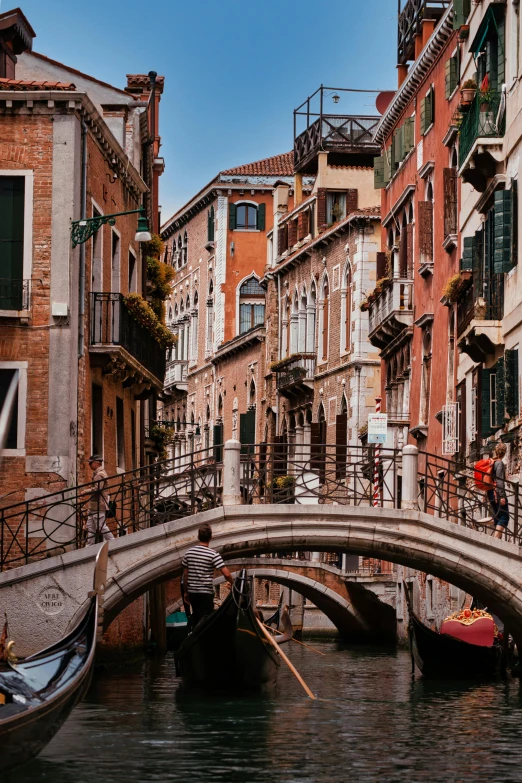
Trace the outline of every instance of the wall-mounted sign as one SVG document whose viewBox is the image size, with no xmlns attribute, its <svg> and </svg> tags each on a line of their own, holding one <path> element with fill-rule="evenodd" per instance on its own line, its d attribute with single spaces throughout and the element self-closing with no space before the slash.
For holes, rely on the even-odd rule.
<svg viewBox="0 0 522 783">
<path fill-rule="evenodd" d="M 367 440 L 368 444 L 385 444 L 387 439 L 387 413 L 372 413 L 368 415 L 368 423 Z"/>
<path fill-rule="evenodd" d="M 37 600 L 37 603 L 42 612 L 48 615 L 55 615 L 61 612 L 65 607 L 65 598 L 63 593 L 58 587 L 49 587 L 42 590 Z"/>
</svg>

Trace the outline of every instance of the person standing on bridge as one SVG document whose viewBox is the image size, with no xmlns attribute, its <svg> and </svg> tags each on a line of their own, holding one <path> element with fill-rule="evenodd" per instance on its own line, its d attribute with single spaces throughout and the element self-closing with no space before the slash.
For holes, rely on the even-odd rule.
<svg viewBox="0 0 522 783">
<path fill-rule="evenodd" d="M 102 537 L 103 541 L 112 540 L 114 536 L 108 527 L 106 521 L 107 510 L 109 506 L 105 488 L 108 476 L 106 472 L 103 468 L 103 458 L 99 455 L 93 455 L 89 458 L 88 463 L 92 471 L 92 481 L 95 485 L 94 489 L 90 488 L 83 491 L 82 496 L 88 496 L 88 504 L 89 502 L 87 521 L 85 526 L 87 533 L 87 545 L 95 544 L 97 535 Z"/>
<path fill-rule="evenodd" d="M 185 602 L 191 606 L 192 612 L 192 627 L 195 628 L 199 621 L 214 611 L 214 592 L 213 579 L 215 570 L 219 570 L 230 584 L 233 585 L 233 577 L 225 565 L 222 556 L 209 546 L 212 536 L 212 530 L 209 524 L 203 524 L 198 531 L 198 544 L 192 547 L 185 555 L 182 560 L 183 574 L 183 581 L 185 588 L 188 592 L 184 597 Z"/>
<path fill-rule="evenodd" d="M 503 460 L 506 453 L 506 445 L 500 441 L 496 446 L 493 458 L 491 473 L 494 488 L 487 492 L 488 499 L 492 510 L 495 529 L 493 534 L 495 538 L 501 538 L 509 523 L 509 506 L 505 487 L 506 475 L 506 469 Z"/>
</svg>

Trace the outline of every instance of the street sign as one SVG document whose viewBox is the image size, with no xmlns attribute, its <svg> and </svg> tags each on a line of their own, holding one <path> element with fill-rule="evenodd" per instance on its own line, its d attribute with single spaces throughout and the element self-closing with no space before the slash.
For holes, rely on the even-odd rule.
<svg viewBox="0 0 522 783">
<path fill-rule="evenodd" d="M 368 423 L 367 440 L 368 444 L 385 444 L 387 439 L 387 413 L 372 413 L 368 415 Z"/>
</svg>

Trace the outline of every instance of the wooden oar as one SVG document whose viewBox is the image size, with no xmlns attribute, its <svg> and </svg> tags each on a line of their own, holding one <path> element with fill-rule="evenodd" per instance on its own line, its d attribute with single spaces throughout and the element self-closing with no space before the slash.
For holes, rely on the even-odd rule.
<svg viewBox="0 0 522 783">
<path fill-rule="evenodd" d="M 296 669 L 286 655 L 268 632 L 265 628 L 263 623 L 256 618 L 256 620 L 262 632 L 269 641 L 274 647 L 297 679 L 307 694 L 311 699 L 315 700 L 316 698 Z"/>
<path fill-rule="evenodd" d="M 325 656 L 326 654 L 320 651 L 319 651 L 312 647 L 292 637 L 293 638 L 289 641 L 292 641 L 301 645 L 310 650 L 315 652 L 320 655 Z M 266 629 L 273 631 L 273 629 L 269 626 L 264 623 L 263 624 Z"/>
</svg>

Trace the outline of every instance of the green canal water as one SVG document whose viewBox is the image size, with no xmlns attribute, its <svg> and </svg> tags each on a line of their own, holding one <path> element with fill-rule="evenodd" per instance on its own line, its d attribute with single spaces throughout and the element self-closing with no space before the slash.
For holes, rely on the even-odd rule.
<svg viewBox="0 0 522 783">
<path fill-rule="evenodd" d="M 387 652 L 373 648 L 356 649 L 325 642 L 315 644 L 326 656 L 320 656 L 292 644 L 288 653 L 318 698 L 315 702 L 308 700 L 288 670 L 281 668 L 277 693 L 269 698 L 207 698 L 184 694 L 176 677 L 172 657 L 150 661 L 136 669 L 96 675 L 89 693 L 42 755 L 29 765 L 5 778 L 7 783 L 138 783 L 177 781 L 185 783 L 302 783 L 422 781 L 449 783 L 522 781 L 522 698 L 518 680 L 486 684 L 430 683 L 419 677 L 412 683 L 409 654 L 405 651 Z"/>
</svg>

